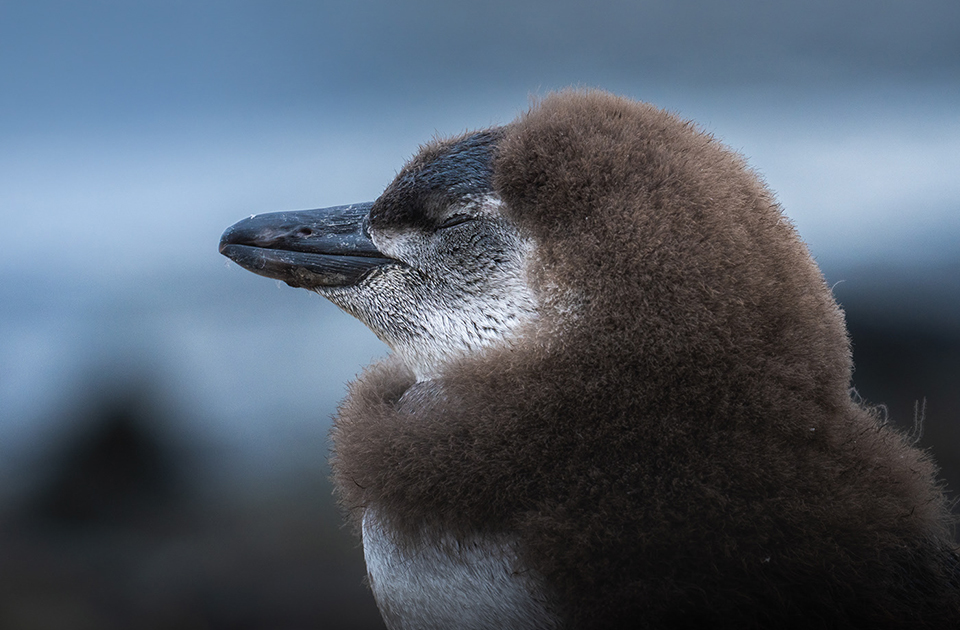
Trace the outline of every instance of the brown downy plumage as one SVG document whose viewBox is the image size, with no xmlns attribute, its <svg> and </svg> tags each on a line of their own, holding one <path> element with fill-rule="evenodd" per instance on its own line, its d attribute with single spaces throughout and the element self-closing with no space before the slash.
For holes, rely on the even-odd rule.
<svg viewBox="0 0 960 630">
<path fill-rule="evenodd" d="M 471 627 L 664 628 L 950 628 L 960 626 L 960 571 L 947 508 L 930 458 L 872 412 L 850 399 L 851 355 L 842 313 L 793 226 L 744 160 L 692 125 L 656 108 L 599 92 L 570 91 L 549 96 L 510 125 L 427 145 L 374 204 L 332 209 L 363 221 L 346 244 L 303 245 L 291 215 L 254 217 L 225 232 L 220 250 L 254 271 L 316 290 L 370 325 L 397 353 L 367 370 L 353 385 L 335 420 L 332 463 L 338 496 L 364 534 L 374 591 L 390 626 L 418 628 L 458 609 L 433 610 L 450 566 L 459 567 L 465 590 L 485 595 L 489 613 Z M 543 605 L 496 624 L 504 608 Z M 498 558 L 485 573 L 468 567 L 485 554 Z M 476 253 L 490 279 L 465 268 Z M 533 595 L 499 604 L 501 596 L 522 591 Z M 483 291 L 497 293 L 494 309 L 483 305 Z M 403 573 L 422 569 L 432 572 L 420 582 Z"/>
<path fill-rule="evenodd" d="M 564 618 L 573 628 L 642 627 L 952 627 L 960 625 L 960 583 L 947 510 L 930 458 L 869 410 L 850 400 L 851 356 L 842 314 L 803 243 L 762 182 L 741 159 L 698 128 L 654 107 L 595 92 L 566 92 L 548 97 L 504 129 L 494 154 L 493 187 L 503 201 L 502 211 L 535 240 L 536 254 L 527 271 L 542 309 L 517 346 L 490 349 L 452 364 L 441 376 L 443 399 L 409 412 L 396 404 L 414 380 L 402 363 L 391 359 L 372 367 L 353 384 L 333 429 L 335 478 L 340 499 L 358 520 L 366 506 L 375 506 L 411 535 L 426 524 L 455 532 L 514 532 L 522 544 L 522 558 L 556 589 Z M 425 148 L 418 160 L 427 161 L 453 144 L 440 141 Z"/>
</svg>

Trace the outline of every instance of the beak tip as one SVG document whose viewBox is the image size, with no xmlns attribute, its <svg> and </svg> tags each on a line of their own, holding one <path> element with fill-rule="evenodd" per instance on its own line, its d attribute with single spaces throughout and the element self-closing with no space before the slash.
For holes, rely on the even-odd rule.
<svg viewBox="0 0 960 630">
<path fill-rule="evenodd" d="M 218 250 L 220 254 L 227 255 L 225 251 L 231 243 L 231 237 L 233 233 L 233 228 L 231 227 L 225 230 L 220 238 L 218 246 Z"/>
</svg>

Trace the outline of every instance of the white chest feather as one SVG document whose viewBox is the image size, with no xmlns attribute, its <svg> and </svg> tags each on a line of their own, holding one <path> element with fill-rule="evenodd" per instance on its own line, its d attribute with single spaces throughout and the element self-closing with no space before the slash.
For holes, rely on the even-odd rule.
<svg viewBox="0 0 960 630">
<path fill-rule="evenodd" d="M 371 509 L 363 518 L 363 546 L 371 588 L 389 630 L 476 629 L 500 628 L 509 630 L 558 628 L 560 624 L 553 611 L 547 586 L 538 574 L 521 566 L 517 553 L 518 543 L 506 536 L 476 536 L 466 540 L 458 540 L 449 535 L 426 537 L 423 544 L 409 550 L 398 546 L 391 532 Z"/>
</svg>

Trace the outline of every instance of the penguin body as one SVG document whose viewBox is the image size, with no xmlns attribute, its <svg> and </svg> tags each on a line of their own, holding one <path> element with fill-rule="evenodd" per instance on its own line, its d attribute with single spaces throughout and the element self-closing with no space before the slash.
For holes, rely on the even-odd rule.
<svg viewBox="0 0 960 630">
<path fill-rule="evenodd" d="M 320 256 L 347 256 L 348 279 L 328 274 L 307 246 L 295 245 L 297 272 L 282 279 L 316 290 L 368 324 L 396 352 L 360 375 L 341 406 L 333 430 L 333 470 L 338 496 L 362 535 L 373 590 L 389 628 L 490 627 L 510 628 L 723 627 L 951 628 L 960 625 L 960 578 L 945 500 L 929 457 L 850 397 L 851 359 L 843 315 L 805 247 L 767 189 L 739 158 L 700 130 L 659 109 L 603 93 L 572 91 L 550 96 L 509 125 L 426 145 L 377 201 L 362 208 L 370 244 L 325 250 Z M 252 264 L 246 247 L 271 249 L 280 238 L 256 222 L 226 232 L 220 250 L 256 272 L 281 278 L 269 251 Z"/>
</svg>

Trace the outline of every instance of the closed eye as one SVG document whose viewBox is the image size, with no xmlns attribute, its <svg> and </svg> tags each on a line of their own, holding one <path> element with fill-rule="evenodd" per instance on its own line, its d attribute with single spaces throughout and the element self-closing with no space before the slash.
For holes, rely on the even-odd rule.
<svg viewBox="0 0 960 630">
<path fill-rule="evenodd" d="M 444 229 L 456 226 L 474 219 L 472 216 L 464 214 L 455 214 L 448 218 L 437 226 L 438 229 Z"/>
</svg>

